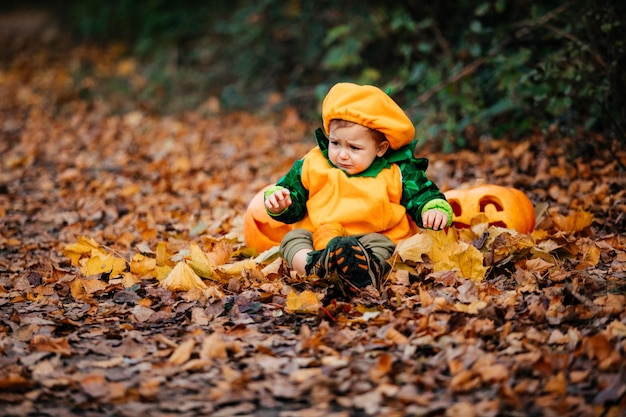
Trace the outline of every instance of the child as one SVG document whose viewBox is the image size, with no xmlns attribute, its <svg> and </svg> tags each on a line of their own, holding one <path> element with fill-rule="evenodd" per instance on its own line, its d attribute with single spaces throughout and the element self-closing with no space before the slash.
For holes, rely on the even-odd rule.
<svg viewBox="0 0 626 417">
<path fill-rule="evenodd" d="M 383 91 L 373 86 L 339 83 L 332 87 L 323 102 L 322 109 L 323 126 L 328 138 L 320 128 L 314 133 L 318 145 L 297 162 L 283 178 L 265 191 L 265 207 L 271 217 L 283 223 L 295 223 L 295 228 L 286 234 L 280 244 L 281 254 L 291 268 L 301 275 L 315 274 L 322 278 L 334 273 L 358 287 L 370 285 L 378 288 L 381 279 L 391 266 L 386 261 L 391 257 L 397 242 L 413 234 L 409 216 L 418 226 L 438 230 L 449 226 L 452 222 L 453 210 L 438 187 L 425 176 L 428 159 L 415 159 L 413 155 L 415 130 L 413 125 L 401 108 Z M 313 243 L 314 233 L 327 224 L 340 224 L 345 233 L 340 233 L 323 248 L 315 249 Z"/>
</svg>

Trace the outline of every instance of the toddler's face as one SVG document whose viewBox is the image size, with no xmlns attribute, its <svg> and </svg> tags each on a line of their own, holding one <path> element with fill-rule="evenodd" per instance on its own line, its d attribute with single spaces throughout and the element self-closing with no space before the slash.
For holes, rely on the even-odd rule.
<svg viewBox="0 0 626 417">
<path fill-rule="evenodd" d="M 386 141 L 379 142 L 372 131 L 364 126 L 354 123 L 332 120 L 329 126 L 329 142 L 328 155 L 331 162 L 337 167 L 352 175 L 358 174 L 364 171 L 370 166 L 377 156 L 383 156 L 390 144 Z"/>
</svg>

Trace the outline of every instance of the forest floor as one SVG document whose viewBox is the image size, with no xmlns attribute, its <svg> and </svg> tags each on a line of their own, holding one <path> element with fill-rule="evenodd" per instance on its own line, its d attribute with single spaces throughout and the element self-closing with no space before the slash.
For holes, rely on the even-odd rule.
<svg viewBox="0 0 626 417">
<path fill-rule="evenodd" d="M 445 191 L 478 182 L 518 188 L 535 204 L 537 219 L 533 233 L 518 233 L 479 221 L 471 228 L 423 234 L 400 248 L 382 288 L 344 293 L 332 283 L 294 276 L 271 252 L 260 256 L 243 243 L 243 216 L 249 201 L 264 186 L 274 182 L 313 145 L 312 133 L 317 124 L 303 121 L 295 108 L 251 113 L 222 111 L 219 100 L 209 97 L 199 109 L 175 115 L 160 116 L 129 100 L 146 85 L 134 60 L 116 49 L 80 45 L 65 49 L 38 47 L 12 39 L 5 41 L 0 69 L 0 402 L 3 416 L 278 416 L 282 417 L 353 416 L 623 416 L 626 409 L 626 181 L 623 169 L 626 153 L 606 138 L 583 131 L 565 135 L 557 126 L 538 127 L 536 134 L 517 141 L 484 139 L 452 154 L 442 154 L 428 144 L 417 149 L 419 156 L 430 158 L 429 176 Z M 103 82 L 121 85 L 126 94 L 97 95 Z"/>
</svg>

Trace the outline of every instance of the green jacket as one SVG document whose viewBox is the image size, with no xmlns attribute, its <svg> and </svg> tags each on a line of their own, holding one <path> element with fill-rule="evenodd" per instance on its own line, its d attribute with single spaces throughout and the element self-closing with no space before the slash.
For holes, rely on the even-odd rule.
<svg viewBox="0 0 626 417">
<path fill-rule="evenodd" d="M 430 209 L 438 209 L 448 214 L 449 224 L 452 224 L 453 211 L 443 194 L 433 182 L 427 178 L 425 172 L 428 166 L 428 160 L 424 158 L 416 158 L 412 155 L 417 141 L 413 142 L 397 150 L 389 149 L 383 157 L 378 157 L 367 170 L 353 176 L 366 176 L 375 177 L 384 169 L 396 164 L 400 169 L 402 180 L 402 197 L 400 203 L 404 207 L 411 218 L 419 227 L 423 227 L 421 217 L 422 213 Z M 288 224 L 295 223 L 303 219 L 307 213 L 306 203 L 310 192 L 303 185 L 301 180 L 304 158 L 294 164 L 287 174 L 278 181 L 275 187 L 271 187 L 265 192 L 266 196 L 273 192 L 277 187 L 289 188 L 292 205 L 279 214 L 267 213 L 274 219 Z M 321 129 L 316 129 L 315 136 L 317 143 L 324 156 L 328 159 L 328 147 L 329 141 Z M 328 165 L 333 166 L 329 159 Z"/>
</svg>

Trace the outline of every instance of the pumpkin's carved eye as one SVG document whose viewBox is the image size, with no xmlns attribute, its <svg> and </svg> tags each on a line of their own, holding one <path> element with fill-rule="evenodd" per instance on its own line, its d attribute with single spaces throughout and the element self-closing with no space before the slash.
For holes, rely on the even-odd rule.
<svg viewBox="0 0 626 417">
<path fill-rule="evenodd" d="M 485 212 L 488 205 L 492 205 L 495 209 L 495 210 L 499 212 L 504 210 L 503 206 L 501 202 L 498 198 L 494 196 L 489 195 L 482 197 L 479 201 L 479 212 Z"/>
<path fill-rule="evenodd" d="M 454 215 L 458 217 L 459 215 L 460 217 L 462 213 L 462 209 L 460 203 L 457 199 L 450 199 L 449 202 L 450 206 L 451 205 Z"/>
<path fill-rule="evenodd" d="M 479 201 L 479 212 L 485 213 L 489 216 L 490 213 L 495 212 L 501 212 L 505 210 L 500 200 L 496 196 L 488 195 L 483 197 Z M 493 221 L 489 222 L 489 225 L 497 227 L 508 228 L 507 224 L 503 221 L 499 220 L 500 221 Z"/>
<path fill-rule="evenodd" d="M 448 201 L 451 206 L 455 218 L 453 222 L 453 225 L 458 229 L 468 228 L 471 226 L 458 220 L 461 216 L 462 216 L 463 212 L 461 204 L 459 200 L 454 198 L 450 198 L 452 199 L 448 199 Z"/>
</svg>

